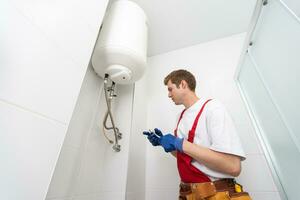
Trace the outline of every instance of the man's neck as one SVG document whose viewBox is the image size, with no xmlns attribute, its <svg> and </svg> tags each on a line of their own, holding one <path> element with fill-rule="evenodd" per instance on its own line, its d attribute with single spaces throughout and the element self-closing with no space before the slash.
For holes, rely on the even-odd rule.
<svg viewBox="0 0 300 200">
<path fill-rule="evenodd" d="M 187 109 L 196 103 L 199 99 L 196 95 L 195 93 L 189 93 L 186 97 L 183 104 L 185 107 Z"/>
</svg>

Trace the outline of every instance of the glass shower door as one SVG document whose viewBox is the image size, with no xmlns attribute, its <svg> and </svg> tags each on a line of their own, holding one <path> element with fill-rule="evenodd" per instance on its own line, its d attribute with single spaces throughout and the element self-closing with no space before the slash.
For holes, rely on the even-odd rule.
<svg viewBox="0 0 300 200">
<path fill-rule="evenodd" d="M 241 92 L 245 100 L 257 130 L 258 135 L 262 139 L 264 148 L 275 176 L 278 177 L 279 183 L 285 196 L 291 200 L 300 200 L 300 174 L 298 169 L 300 168 L 300 62 L 300 20 L 284 3 L 279 0 L 269 0 L 267 4 L 263 8 L 258 20 L 256 27 L 251 38 L 252 45 L 249 47 L 239 71 L 237 78 L 237 82 Z"/>
</svg>

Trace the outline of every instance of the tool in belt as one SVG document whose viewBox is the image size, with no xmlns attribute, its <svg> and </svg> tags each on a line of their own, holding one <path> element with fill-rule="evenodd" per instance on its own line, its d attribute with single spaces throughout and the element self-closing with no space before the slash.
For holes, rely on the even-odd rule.
<svg viewBox="0 0 300 200">
<path fill-rule="evenodd" d="M 223 197 L 216 198 L 216 200 L 222 199 L 227 200 L 225 199 L 246 200 L 252 200 L 247 192 L 243 192 L 242 186 L 239 184 L 233 179 L 221 179 L 216 181 L 211 182 L 195 183 L 181 183 L 180 186 L 180 200 L 196 200 L 209 199 L 209 197 L 212 197 L 218 193 L 223 192 Z"/>
</svg>

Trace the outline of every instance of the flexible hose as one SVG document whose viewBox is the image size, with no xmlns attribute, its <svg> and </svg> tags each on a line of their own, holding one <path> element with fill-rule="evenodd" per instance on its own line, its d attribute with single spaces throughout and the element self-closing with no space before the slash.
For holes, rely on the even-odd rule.
<svg viewBox="0 0 300 200">
<path fill-rule="evenodd" d="M 108 100 L 107 88 L 108 76 L 105 76 L 104 82 L 104 86 L 105 96 L 107 107 L 108 108 L 107 112 L 110 117 L 112 125 L 112 129 L 114 130 L 115 141 L 115 145 L 118 145 L 118 139 L 117 130 L 114 123 L 113 117 L 111 111 L 111 107 L 110 103 L 111 105 L 109 98 Z M 113 88 L 114 86 L 114 82 L 112 86 Z M 107 126 L 105 124 L 105 122 L 103 126 Z M 107 117 L 106 118 L 107 120 Z"/>
</svg>

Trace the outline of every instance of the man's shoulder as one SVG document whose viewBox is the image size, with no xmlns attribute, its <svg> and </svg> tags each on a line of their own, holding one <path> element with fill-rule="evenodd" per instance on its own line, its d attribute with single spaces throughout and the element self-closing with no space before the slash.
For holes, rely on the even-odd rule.
<svg viewBox="0 0 300 200">
<path fill-rule="evenodd" d="M 205 108 L 206 112 L 206 117 L 218 115 L 221 115 L 227 112 L 225 107 L 223 103 L 220 100 L 216 99 L 211 99 L 207 104 Z"/>
<path fill-rule="evenodd" d="M 215 98 L 210 98 L 210 100 L 207 104 L 206 106 L 207 110 L 222 109 L 226 108 L 225 107 L 223 103 L 219 100 Z"/>
</svg>

